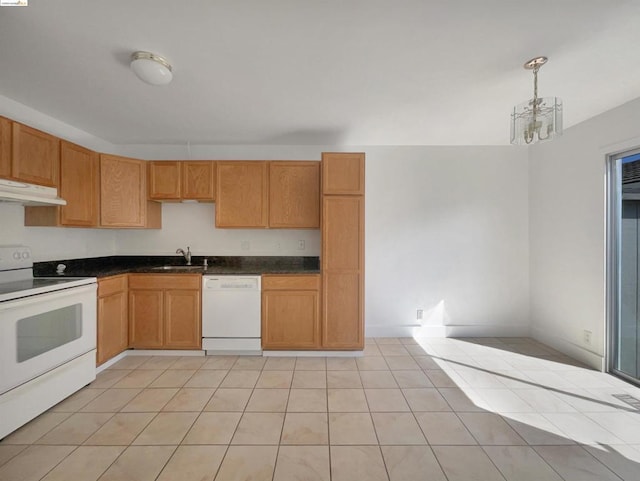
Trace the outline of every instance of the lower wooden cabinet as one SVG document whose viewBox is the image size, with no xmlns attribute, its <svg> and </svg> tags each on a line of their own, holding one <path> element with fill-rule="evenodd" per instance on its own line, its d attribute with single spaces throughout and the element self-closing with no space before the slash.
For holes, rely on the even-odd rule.
<svg viewBox="0 0 640 481">
<path fill-rule="evenodd" d="M 264 350 L 275 349 L 316 349 L 321 347 L 320 324 L 320 275 L 263 275 L 262 280 L 262 346 Z"/>
<path fill-rule="evenodd" d="M 201 349 L 201 275 L 182 274 L 178 275 L 160 274 L 130 274 L 129 279 L 129 344 L 131 348 L 150 349 Z"/>
<path fill-rule="evenodd" d="M 128 301 L 127 274 L 98 279 L 97 327 L 97 365 L 101 364 L 127 349 L 128 345 Z"/>
</svg>

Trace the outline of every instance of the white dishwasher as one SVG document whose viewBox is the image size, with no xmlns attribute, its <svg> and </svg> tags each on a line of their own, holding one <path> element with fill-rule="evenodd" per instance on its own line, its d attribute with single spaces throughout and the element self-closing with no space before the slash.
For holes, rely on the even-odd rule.
<svg viewBox="0 0 640 481">
<path fill-rule="evenodd" d="M 211 354 L 233 353 L 238 354 L 256 354 L 261 353 L 261 276 L 235 276 L 231 275 L 211 276 L 204 275 L 203 279 L 202 298 L 202 349 Z"/>
</svg>

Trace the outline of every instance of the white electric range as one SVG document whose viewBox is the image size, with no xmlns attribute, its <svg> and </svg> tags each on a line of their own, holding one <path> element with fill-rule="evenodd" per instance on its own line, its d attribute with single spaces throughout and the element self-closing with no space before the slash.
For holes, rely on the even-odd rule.
<svg viewBox="0 0 640 481">
<path fill-rule="evenodd" d="M 95 379 L 95 359 L 97 322 L 96 305 L 97 280 L 93 277 L 85 278 L 60 277 L 50 278 L 33 278 L 33 263 L 30 249 L 24 245 L 0 246 L 0 439 L 86 385 Z"/>
</svg>

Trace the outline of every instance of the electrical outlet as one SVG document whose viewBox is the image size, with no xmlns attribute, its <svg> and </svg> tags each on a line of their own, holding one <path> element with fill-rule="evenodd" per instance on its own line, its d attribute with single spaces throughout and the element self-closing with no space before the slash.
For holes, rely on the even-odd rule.
<svg viewBox="0 0 640 481">
<path fill-rule="evenodd" d="M 592 332 L 588 330 L 584 330 L 583 333 L 583 340 L 585 344 L 590 345 L 591 345 L 592 339 Z"/>
<path fill-rule="evenodd" d="M 245 240 L 241 242 L 241 249 L 246 251 L 249 250 L 250 250 L 250 241 L 246 240 Z"/>
<path fill-rule="evenodd" d="M 299 240 L 298 243 L 298 250 L 304 250 L 305 248 L 305 240 Z"/>
<path fill-rule="evenodd" d="M 417 309 L 416 318 L 416 319 L 421 320 L 423 319 L 423 309 Z"/>
</svg>

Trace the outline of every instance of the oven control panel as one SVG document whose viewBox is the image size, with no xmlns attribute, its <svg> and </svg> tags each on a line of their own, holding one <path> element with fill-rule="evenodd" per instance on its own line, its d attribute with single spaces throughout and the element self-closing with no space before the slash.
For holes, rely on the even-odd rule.
<svg viewBox="0 0 640 481">
<path fill-rule="evenodd" d="M 24 268 L 31 268 L 33 265 L 30 248 L 22 245 L 0 245 L 0 271 L 10 270 Z"/>
</svg>

